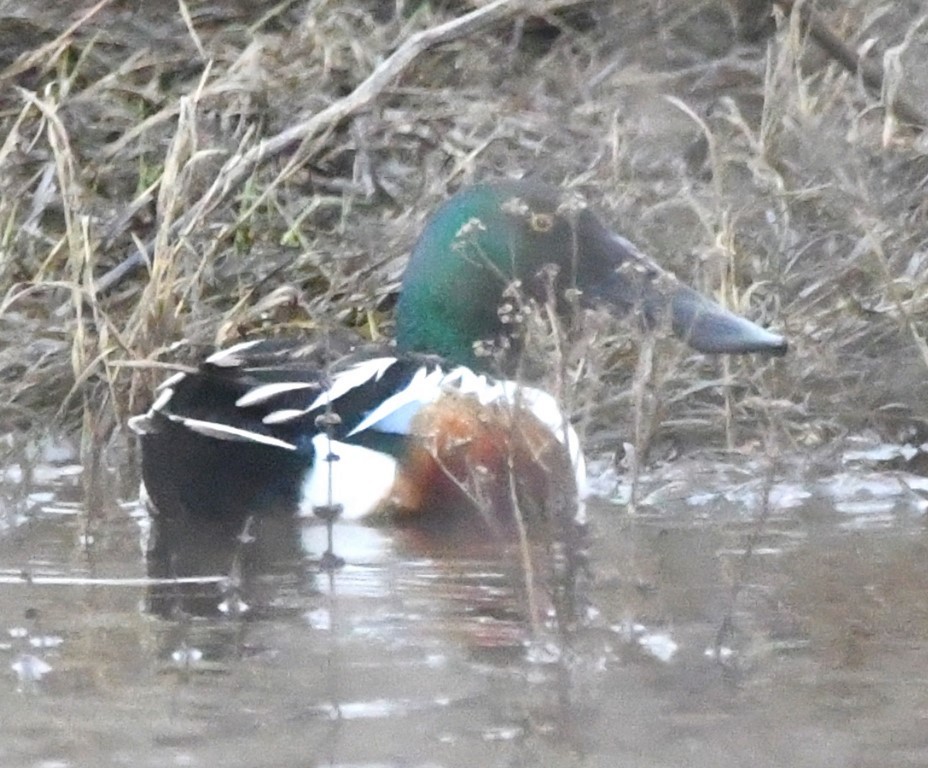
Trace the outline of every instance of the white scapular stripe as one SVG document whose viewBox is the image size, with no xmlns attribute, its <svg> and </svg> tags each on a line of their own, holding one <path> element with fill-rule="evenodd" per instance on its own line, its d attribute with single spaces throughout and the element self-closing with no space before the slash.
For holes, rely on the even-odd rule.
<svg viewBox="0 0 928 768">
<path fill-rule="evenodd" d="M 441 386 L 444 376 L 442 369 L 438 366 L 430 372 L 423 366 L 414 375 L 406 387 L 385 400 L 368 414 L 348 435 L 350 437 L 371 428 L 376 428 L 377 431 L 398 434 L 408 434 L 412 419 L 424 405 L 435 402 L 442 391 Z"/>
<path fill-rule="evenodd" d="M 296 446 L 290 443 L 271 436 L 219 423 L 179 416 L 174 414 L 164 414 L 169 420 L 199 434 L 216 439 L 238 442 L 247 442 L 258 443 L 291 451 L 296 451 Z"/>
<path fill-rule="evenodd" d="M 338 374 L 334 379 L 331 386 L 323 392 L 304 409 L 283 409 L 271 412 L 262 419 L 263 423 L 270 425 L 284 423 L 301 417 L 316 410 L 321 409 L 344 395 L 353 389 L 363 385 L 372 380 L 379 380 L 387 369 L 395 363 L 396 359 L 392 357 L 376 358 L 359 363 Z M 241 401 L 252 393 L 248 393 L 235 404 L 241 405 Z M 305 385 L 311 387 L 317 385 Z"/>
<path fill-rule="evenodd" d="M 186 377 L 187 373 L 181 371 L 174 374 L 157 386 L 155 390 L 156 392 L 160 392 L 166 389 L 174 389 L 178 383 Z"/>
<path fill-rule="evenodd" d="M 235 405 L 238 407 L 248 407 L 263 403 L 281 394 L 294 391 L 318 388 L 319 384 L 308 382 L 278 382 L 258 386 L 250 390 L 236 400 Z"/>
<path fill-rule="evenodd" d="M 239 355 L 239 353 L 246 351 L 262 343 L 262 339 L 258 339 L 239 343 L 227 348 L 218 351 L 206 358 L 204 363 L 219 367 L 238 367 L 243 363 L 243 359 Z"/>
<path fill-rule="evenodd" d="M 171 386 L 158 390 L 158 395 L 149 410 L 149 415 L 159 412 L 164 408 L 174 395 L 175 391 Z"/>
<path fill-rule="evenodd" d="M 396 363 L 396 358 L 389 357 L 375 358 L 361 362 L 341 372 L 334 378 L 331 387 L 318 396 L 308 408 L 307 412 L 315 410 L 335 401 L 351 390 L 364 384 L 371 380 L 379 380 L 388 369 Z"/>
<path fill-rule="evenodd" d="M 396 461 L 388 455 L 367 448 L 328 439 L 325 434 L 317 434 L 312 441 L 315 457 L 312 467 L 303 482 L 300 509 L 301 515 L 311 516 L 313 507 L 334 504 L 342 505 L 341 520 L 358 520 L 373 513 L 389 494 L 394 484 L 396 473 Z"/>
<path fill-rule="evenodd" d="M 266 425 L 273 425 L 285 423 L 292 420 L 300 418 L 306 414 L 306 411 L 301 409 L 281 409 L 265 415 L 262 419 L 262 423 Z"/>
</svg>

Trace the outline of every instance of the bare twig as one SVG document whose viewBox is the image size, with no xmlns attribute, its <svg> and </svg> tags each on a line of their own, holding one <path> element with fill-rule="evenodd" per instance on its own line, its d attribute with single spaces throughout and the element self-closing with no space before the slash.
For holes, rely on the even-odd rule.
<svg viewBox="0 0 928 768">
<path fill-rule="evenodd" d="M 807 34 L 830 56 L 850 72 L 859 76 L 866 87 L 878 93 L 883 94 L 883 75 L 881 68 L 863 59 L 832 31 L 827 26 L 806 4 L 797 4 L 792 0 L 775 0 L 776 4 L 787 14 L 791 14 L 795 8 L 799 10 L 802 32 Z M 928 126 L 928 115 L 902 95 L 897 93 L 891 103 L 886 106 L 905 122 L 911 123 L 923 129 Z"/>
<path fill-rule="evenodd" d="M 307 119 L 290 127 L 241 154 L 234 155 L 228 159 L 207 191 L 171 229 L 179 237 L 184 237 L 199 225 L 206 216 L 239 187 L 258 165 L 296 146 L 296 151 L 270 188 L 275 186 L 312 157 L 311 142 L 351 115 L 366 108 L 425 52 L 439 45 L 462 38 L 493 25 L 525 13 L 542 14 L 582 3 L 586 0 L 495 0 L 462 16 L 414 34 L 403 43 L 348 95 Z M 106 292 L 147 261 L 147 254 L 137 249 L 128 258 L 101 277 L 97 284 L 97 292 Z M 260 196 L 253 206 L 261 205 L 265 196 Z M 151 250 L 151 244 L 146 244 L 146 251 Z"/>
</svg>

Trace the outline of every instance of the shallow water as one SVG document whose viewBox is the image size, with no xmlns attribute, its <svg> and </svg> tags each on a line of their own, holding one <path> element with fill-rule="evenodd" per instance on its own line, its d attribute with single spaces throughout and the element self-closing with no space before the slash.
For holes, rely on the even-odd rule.
<svg viewBox="0 0 928 768">
<path fill-rule="evenodd" d="M 519 555 L 476 547 L 451 553 L 404 532 L 336 525 L 334 550 L 348 562 L 331 573 L 319 571 L 325 530 L 282 521 L 256 526 L 231 567 L 231 585 L 146 586 L 145 517 L 134 498 L 88 510 L 81 499 L 80 469 L 66 449 L 47 450 L 30 473 L 9 462 L 0 493 L 0 652 L 5 692 L 0 698 L 0 766 L 472 766 L 476 765 L 911 766 L 928 764 L 928 562 L 925 538 L 926 479 L 898 468 L 901 448 L 859 441 L 835 457 L 763 459 L 704 454 L 655 468 L 643 475 L 634 516 L 617 502 L 629 493 L 605 462 L 594 467 L 601 500 L 593 505 L 592 573 L 582 627 L 563 634 L 545 617 L 543 586 L 535 594 L 541 616 L 533 628 Z"/>
</svg>

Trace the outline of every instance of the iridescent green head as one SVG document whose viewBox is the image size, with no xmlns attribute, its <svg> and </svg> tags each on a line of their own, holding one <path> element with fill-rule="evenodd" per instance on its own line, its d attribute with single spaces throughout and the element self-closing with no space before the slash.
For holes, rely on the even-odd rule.
<svg viewBox="0 0 928 768">
<path fill-rule="evenodd" d="M 679 282 L 674 276 L 659 267 L 628 241 L 606 228 L 578 197 L 543 184 L 524 181 L 506 181 L 465 188 L 450 199 L 432 216 L 414 248 L 404 278 L 397 310 L 397 339 L 399 350 L 435 353 L 459 363 L 480 366 L 481 362 L 474 354 L 474 342 L 499 339 L 507 330 L 500 311 L 506 289 L 518 280 L 526 296 L 543 301 L 553 292 L 562 311 L 570 305 L 564 299 L 569 289 L 576 289 L 582 307 L 604 306 L 618 316 L 636 311 L 645 327 L 654 328 L 666 322 L 676 335 L 698 351 L 717 353 L 749 353 L 784 354 L 788 345 L 783 338 L 733 314 Z"/>
</svg>

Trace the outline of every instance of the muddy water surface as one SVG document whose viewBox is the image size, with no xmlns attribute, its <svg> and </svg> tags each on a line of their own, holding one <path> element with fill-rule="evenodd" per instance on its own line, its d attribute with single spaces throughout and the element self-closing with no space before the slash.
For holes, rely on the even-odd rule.
<svg viewBox="0 0 928 768">
<path fill-rule="evenodd" d="M 330 574 L 318 568 L 325 541 L 319 526 L 282 522 L 256 527 L 246 547 L 261 549 L 246 568 L 236 558 L 230 584 L 154 588 L 144 582 L 146 518 L 134 499 L 89 510 L 81 498 L 80 471 L 67 451 L 50 451 L 27 480 L 15 461 L 5 469 L 0 516 L 0 766 L 666 766 L 920 766 L 928 764 L 928 578 L 925 532 L 926 480 L 900 468 L 900 448 L 857 442 L 825 460 L 778 458 L 772 476 L 768 460 L 709 454 L 651 469 L 644 475 L 635 516 L 621 503 L 628 491 L 604 464 L 598 468 L 591 584 L 583 627 L 565 637 L 550 626 L 530 627 L 518 553 L 450 552 L 394 531 L 337 525 L 334 547 L 348 562 Z"/>
</svg>

